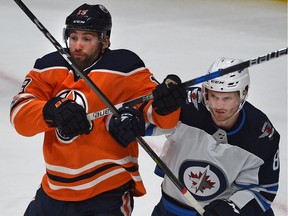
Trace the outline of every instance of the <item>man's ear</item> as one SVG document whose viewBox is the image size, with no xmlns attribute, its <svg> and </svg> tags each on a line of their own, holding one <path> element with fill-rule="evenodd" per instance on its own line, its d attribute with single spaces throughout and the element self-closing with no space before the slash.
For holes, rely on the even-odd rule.
<svg viewBox="0 0 288 216">
<path fill-rule="evenodd" d="M 248 92 L 248 87 L 246 87 L 243 91 L 243 97 L 245 98 L 247 96 Z"/>
<path fill-rule="evenodd" d="M 109 48 L 111 43 L 110 42 L 110 37 L 109 36 L 105 36 L 105 37 L 103 42 L 102 53 L 108 48 Z"/>
</svg>

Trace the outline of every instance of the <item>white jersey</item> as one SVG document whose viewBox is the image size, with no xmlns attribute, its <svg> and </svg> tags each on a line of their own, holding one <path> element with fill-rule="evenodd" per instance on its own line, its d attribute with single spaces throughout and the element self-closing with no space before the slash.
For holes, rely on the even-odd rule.
<svg viewBox="0 0 288 216">
<path fill-rule="evenodd" d="M 174 174 L 186 187 L 192 194 L 198 202 L 204 206 L 217 199 L 225 199 L 233 201 L 239 208 L 246 212 L 251 212 L 251 215 L 260 215 L 268 209 L 269 209 L 278 189 L 279 168 L 278 146 L 280 137 L 266 116 L 247 101 L 240 113 L 240 117 L 235 127 L 230 131 L 225 131 L 217 127 L 211 118 L 210 114 L 202 104 L 198 104 L 198 109 L 193 104 L 183 105 L 180 121 L 176 128 L 167 134 L 167 139 L 160 157 Z M 190 205 L 180 191 L 168 177 L 164 175 L 164 180 L 162 186 L 163 195 L 166 195 L 181 206 Z M 159 133 L 159 129 L 154 129 L 153 135 Z M 159 175 L 161 175 L 159 166 L 155 171 Z"/>
</svg>

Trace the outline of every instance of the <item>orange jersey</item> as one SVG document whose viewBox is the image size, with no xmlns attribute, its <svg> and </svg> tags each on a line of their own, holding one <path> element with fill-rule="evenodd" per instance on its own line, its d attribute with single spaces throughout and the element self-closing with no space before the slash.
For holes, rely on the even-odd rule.
<svg viewBox="0 0 288 216">
<path fill-rule="evenodd" d="M 131 180 L 135 181 L 135 186 L 133 192 L 135 196 L 141 196 L 145 194 L 145 189 L 140 176 L 138 166 L 138 145 L 135 141 L 125 148 L 115 142 L 106 129 L 107 117 L 96 118 L 93 122 L 93 128 L 89 135 L 82 135 L 69 139 L 60 136 L 56 129 L 48 126 L 43 117 L 42 110 L 46 102 L 52 97 L 58 96 L 72 99 L 83 106 L 87 113 L 98 111 L 104 109 L 105 105 L 86 83 L 74 73 L 71 67 L 58 52 L 53 52 L 37 60 L 34 67 L 27 75 L 23 83 L 21 92 L 15 96 L 11 105 L 10 121 L 18 133 L 25 136 L 32 136 L 39 133 L 44 132 L 43 154 L 46 165 L 46 172 L 42 180 L 42 186 L 45 192 L 51 197 L 58 200 L 73 201 L 85 200 L 103 192 L 114 189 Z M 88 76 L 113 104 L 117 104 L 151 93 L 156 84 L 151 73 L 145 66 L 141 59 L 133 52 L 126 50 L 107 50 L 97 62 L 84 71 Z M 180 109 L 166 116 L 159 116 L 152 108 L 152 100 L 144 106 L 143 112 L 146 121 L 152 123 L 161 128 L 172 128 L 178 123 Z"/>
</svg>

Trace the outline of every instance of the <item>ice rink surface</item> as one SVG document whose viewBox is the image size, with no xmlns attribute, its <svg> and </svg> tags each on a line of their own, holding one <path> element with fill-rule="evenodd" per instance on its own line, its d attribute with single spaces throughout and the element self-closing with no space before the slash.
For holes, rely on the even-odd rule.
<svg viewBox="0 0 288 216">
<path fill-rule="evenodd" d="M 159 81 L 163 80 L 167 74 L 176 73 L 185 81 L 205 74 L 212 62 L 220 56 L 239 58 L 245 60 L 254 58 L 282 48 L 287 47 L 287 1 L 255 0 L 143 0 L 136 1 L 130 0 L 104 0 L 94 1 L 88 0 L 87 3 L 95 4 L 100 3 L 105 5 L 112 14 L 113 22 L 111 39 L 112 43 L 111 49 L 125 48 L 136 52 L 143 60 Z M 56 50 L 53 46 L 14 2 L 1 0 L 0 10 L 1 30 L 0 69 L 0 105 L 0 131 L 1 135 L 0 152 L 0 216 L 19 216 L 23 214 L 29 202 L 33 198 L 45 169 L 42 154 L 42 134 L 32 137 L 23 137 L 17 134 L 9 122 L 9 108 L 12 98 L 18 91 L 25 76 L 33 65 L 36 58 L 41 57 L 48 52 Z M 287 216 L 287 56 L 279 58 L 250 68 L 251 84 L 248 100 L 267 114 L 274 125 L 281 135 L 280 151 L 281 165 L 280 188 L 273 205 L 276 216 Z M 62 45 L 62 32 L 65 18 L 77 7 L 82 4 L 82 0 L 65 1 L 53 0 L 25 0 L 24 2 L 41 22 Z M 135 199 L 134 216 L 149 216 L 155 204 L 159 201 L 161 179 L 153 174 L 155 163 L 140 146 L 140 156 L 139 160 L 142 177 L 147 189 L 147 195 Z M 160 152 L 165 137 L 145 138 L 157 154 Z"/>
</svg>

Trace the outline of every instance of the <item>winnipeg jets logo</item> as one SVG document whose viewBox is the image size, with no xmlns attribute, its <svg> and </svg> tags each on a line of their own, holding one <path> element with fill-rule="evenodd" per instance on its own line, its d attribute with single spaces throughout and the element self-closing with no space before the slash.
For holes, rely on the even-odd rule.
<svg viewBox="0 0 288 216">
<path fill-rule="evenodd" d="M 214 198 L 221 194 L 226 189 L 228 184 L 227 179 L 224 172 L 218 167 L 205 161 L 199 161 L 187 160 L 180 166 L 179 171 L 179 179 L 193 195 L 197 200 L 202 201 L 209 200 Z"/>
<path fill-rule="evenodd" d="M 203 173 L 201 172 L 194 174 L 196 173 L 191 172 L 189 176 L 190 181 L 191 179 L 192 184 L 192 188 L 195 188 L 195 193 L 197 193 L 199 191 L 203 193 L 204 191 L 204 190 L 213 188 L 215 183 L 216 182 L 214 182 L 210 180 L 209 179 L 210 176 L 206 174 L 209 169 L 209 164 L 205 169 Z"/>
<path fill-rule="evenodd" d="M 265 122 L 262 128 L 262 132 L 263 132 L 259 137 L 259 138 L 263 138 L 268 136 L 270 138 L 272 137 L 275 131 L 275 130 L 272 126 L 270 122 L 266 121 L 268 122 Z"/>
</svg>

